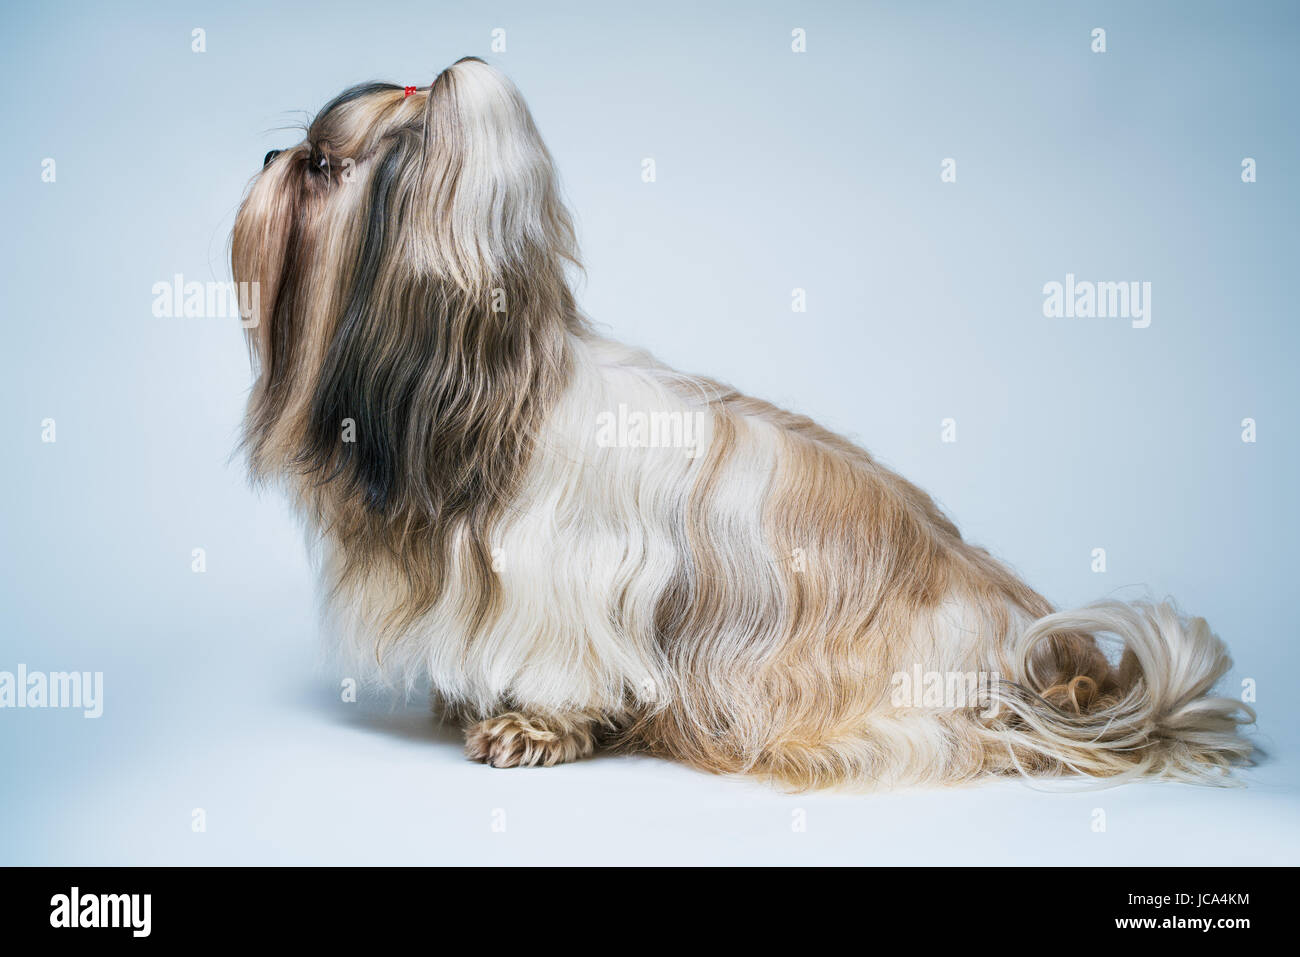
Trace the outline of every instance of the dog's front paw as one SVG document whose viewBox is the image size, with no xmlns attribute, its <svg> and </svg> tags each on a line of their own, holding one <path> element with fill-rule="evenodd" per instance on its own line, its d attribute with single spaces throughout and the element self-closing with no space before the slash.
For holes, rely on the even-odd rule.
<svg viewBox="0 0 1300 957">
<path fill-rule="evenodd" d="M 539 765 L 550 766 L 588 756 L 594 751 L 595 738 L 590 720 L 579 721 L 563 718 L 543 718 L 510 712 L 474 724 L 466 730 L 466 753 L 471 759 L 483 761 L 496 768 Z"/>
</svg>

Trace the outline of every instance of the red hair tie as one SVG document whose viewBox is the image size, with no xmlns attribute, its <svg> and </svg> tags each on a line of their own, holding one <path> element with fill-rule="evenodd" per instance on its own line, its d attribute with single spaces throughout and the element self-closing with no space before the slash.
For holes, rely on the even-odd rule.
<svg viewBox="0 0 1300 957">
<path fill-rule="evenodd" d="M 417 92 L 417 87 L 413 86 L 405 86 L 404 89 L 404 98 L 412 95 Z"/>
</svg>

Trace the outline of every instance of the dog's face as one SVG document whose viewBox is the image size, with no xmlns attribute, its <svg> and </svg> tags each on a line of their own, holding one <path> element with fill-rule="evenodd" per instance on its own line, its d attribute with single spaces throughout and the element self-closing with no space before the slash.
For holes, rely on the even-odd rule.
<svg viewBox="0 0 1300 957">
<path fill-rule="evenodd" d="M 480 527 L 511 493 L 524 466 L 539 417 L 565 377 L 565 336 L 580 325 L 565 274 L 566 265 L 577 261 L 572 223 L 560 199 L 553 164 L 519 92 L 505 77 L 481 61 L 467 58 L 442 72 L 428 89 L 372 84 L 346 90 L 322 110 L 298 145 L 268 154 L 237 216 L 231 245 L 234 279 L 260 289 L 249 337 L 258 378 L 249 403 L 245 438 L 254 474 L 298 478 L 301 494 L 355 553 L 403 549 L 411 529 L 450 528 L 459 520 Z"/>
<path fill-rule="evenodd" d="M 559 197 L 553 164 L 522 98 L 509 80 L 481 61 L 466 58 L 441 73 L 428 89 L 369 83 L 343 92 L 319 113 L 298 145 L 268 154 L 236 218 L 232 247 L 233 278 L 261 289 L 249 335 L 259 376 L 250 405 L 247 437 L 255 470 L 317 473 L 377 512 L 388 513 L 412 495 L 425 495 L 429 506 L 463 505 L 494 480 L 469 460 L 473 451 L 519 452 L 507 448 L 535 388 L 555 376 L 561 355 L 557 338 L 574 312 L 564 268 L 577 257 L 571 221 Z M 428 472 L 438 468 L 441 493 L 430 492 Z"/>
</svg>

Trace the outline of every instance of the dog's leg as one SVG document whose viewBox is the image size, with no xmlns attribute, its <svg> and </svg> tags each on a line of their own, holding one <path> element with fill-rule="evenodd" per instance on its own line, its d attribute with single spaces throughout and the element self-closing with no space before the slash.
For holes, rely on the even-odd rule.
<svg viewBox="0 0 1300 957">
<path fill-rule="evenodd" d="M 483 761 L 496 768 L 539 765 L 549 766 L 589 756 L 594 751 L 599 721 L 586 715 L 549 714 L 545 715 L 512 711 L 470 725 L 466 730 L 466 753 L 471 759 Z"/>
</svg>

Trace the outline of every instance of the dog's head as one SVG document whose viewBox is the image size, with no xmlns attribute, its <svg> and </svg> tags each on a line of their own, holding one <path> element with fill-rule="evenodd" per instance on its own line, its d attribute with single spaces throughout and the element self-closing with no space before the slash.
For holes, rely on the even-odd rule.
<svg viewBox="0 0 1300 957">
<path fill-rule="evenodd" d="M 580 326 L 566 278 L 566 266 L 577 262 L 573 226 L 559 194 L 553 162 L 518 91 L 507 78 L 480 60 L 467 57 L 442 72 L 428 88 L 374 83 L 351 88 L 334 99 L 312 121 L 301 144 L 267 154 L 238 214 L 231 243 L 234 280 L 259 290 L 249 336 L 257 376 L 246 425 L 246 441 L 254 473 L 303 476 L 303 488 L 327 488 L 333 505 L 371 514 L 375 527 L 450 517 L 501 500 L 522 468 L 537 414 L 564 376 L 565 336 Z"/>
</svg>

